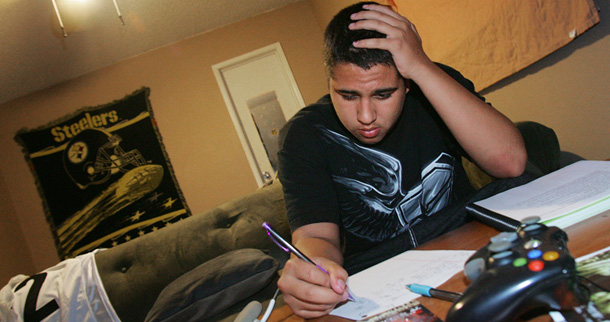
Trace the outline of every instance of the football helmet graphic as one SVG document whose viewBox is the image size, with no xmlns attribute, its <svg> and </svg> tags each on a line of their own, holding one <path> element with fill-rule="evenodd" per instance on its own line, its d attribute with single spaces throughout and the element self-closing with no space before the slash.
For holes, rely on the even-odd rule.
<svg viewBox="0 0 610 322">
<path fill-rule="evenodd" d="M 112 174 L 120 172 L 124 173 L 138 166 L 146 165 L 147 163 L 136 149 L 126 152 L 121 148 L 119 144 L 122 140 L 117 134 L 111 134 L 104 130 L 90 128 L 82 131 L 71 139 L 66 148 L 63 155 L 63 159 L 64 167 L 69 176 L 79 188 L 84 189 L 91 184 L 101 184 L 108 180 Z"/>
</svg>

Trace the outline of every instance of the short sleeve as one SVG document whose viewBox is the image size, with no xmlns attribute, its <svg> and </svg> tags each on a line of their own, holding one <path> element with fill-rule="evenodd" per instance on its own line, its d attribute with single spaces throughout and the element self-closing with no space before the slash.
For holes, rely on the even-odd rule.
<svg viewBox="0 0 610 322">
<path fill-rule="evenodd" d="M 339 214 L 339 209 L 333 181 L 328 169 L 328 160 L 325 150 L 328 146 L 322 143 L 319 130 L 304 119 L 297 117 L 290 121 L 282 131 L 282 144 L 279 154 L 279 178 L 284 190 L 284 196 L 288 219 L 293 230 L 304 225 L 321 222 L 340 223 Z"/>
</svg>

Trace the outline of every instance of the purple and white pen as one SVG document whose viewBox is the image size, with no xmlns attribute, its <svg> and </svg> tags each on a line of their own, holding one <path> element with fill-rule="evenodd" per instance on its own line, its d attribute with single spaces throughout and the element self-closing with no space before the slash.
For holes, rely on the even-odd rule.
<svg viewBox="0 0 610 322">
<path fill-rule="evenodd" d="M 265 222 L 261 225 L 266 229 L 267 233 L 274 243 L 284 250 L 286 252 L 290 252 L 294 254 L 301 259 L 309 263 L 314 265 L 324 273 L 329 274 L 326 270 L 314 262 L 294 246 L 281 237 L 277 232 L 272 229 L 268 223 Z M 348 292 L 348 297 L 350 301 L 355 301 L 354 297 Z"/>
</svg>

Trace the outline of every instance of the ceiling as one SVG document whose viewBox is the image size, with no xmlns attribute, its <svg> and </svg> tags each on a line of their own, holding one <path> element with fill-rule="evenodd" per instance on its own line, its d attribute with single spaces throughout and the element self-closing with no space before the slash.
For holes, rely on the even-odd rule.
<svg viewBox="0 0 610 322">
<path fill-rule="evenodd" d="M 68 36 L 63 36 L 52 0 L 33 1 L 29 0 L 0 0 L 0 104 L 160 47 L 296 2 L 301 0 L 116 0 L 124 22 L 124 26 L 117 14 L 113 0 L 55 0 Z"/>
</svg>

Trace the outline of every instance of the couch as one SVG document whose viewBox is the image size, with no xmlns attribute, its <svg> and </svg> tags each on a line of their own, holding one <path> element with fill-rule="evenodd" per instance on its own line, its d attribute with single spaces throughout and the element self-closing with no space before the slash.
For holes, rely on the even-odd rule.
<svg viewBox="0 0 610 322">
<path fill-rule="evenodd" d="M 175 321 L 188 321 L 180 314 L 191 314 L 187 311 L 204 311 L 196 321 L 211 321 L 221 319 L 215 316 L 238 303 L 256 298 L 256 294 L 270 285 L 282 263 L 289 257 L 269 239 L 261 225 L 266 221 L 282 235 L 289 238 L 290 234 L 285 214 L 281 184 L 272 184 L 245 196 L 237 198 L 212 209 L 190 217 L 172 225 L 96 254 L 97 267 L 105 289 L 116 312 L 123 322 L 161 321 L 175 314 Z"/>
<path fill-rule="evenodd" d="M 290 234 L 284 207 L 281 183 L 275 182 L 247 195 L 235 199 L 202 213 L 194 215 L 178 223 L 96 254 L 98 270 L 109 298 L 122 321 L 188 321 L 188 315 L 199 321 L 232 321 L 237 313 L 252 300 L 267 300 L 274 294 L 278 272 L 289 256 L 270 241 L 261 225 L 265 220 L 289 240 Z M 525 139 L 529 157 L 527 172 L 537 175 L 542 175 L 579 159 L 576 155 L 560 152 L 558 140 L 553 130 L 535 122 L 522 122 L 517 124 Z M 472 183 L 477 189 L 494 180 L 467 161 L 465 166 Z"/>
</svg>

